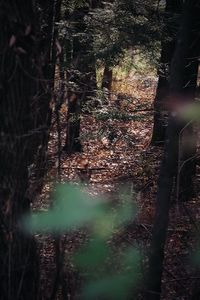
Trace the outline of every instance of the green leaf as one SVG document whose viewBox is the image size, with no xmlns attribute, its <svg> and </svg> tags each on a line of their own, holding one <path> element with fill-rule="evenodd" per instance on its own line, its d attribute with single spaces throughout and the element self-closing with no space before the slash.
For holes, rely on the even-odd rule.
<svg viewBox="0 0 200 300">
<path fill-rule="evenodd" d="M 108 299 L 119 300 L 123 300 L 127 298 L 128 297 L 126 297 L 130 289 L 131 283 L 131 278 L 124 275 L 112 275 L 114 276 L 107 277 L 103 279 L 97 281 L 91 282 L 87 285 L 85 287 L 83 291 L 83 298 L 87 300 L 93 300 L 97 298 L 98 297 L 100 297 Z"/>
<path fill-rule="evenodd" d="M 182 118 L 188 121 L 195 120 L 200 122 L 200 107 L 199 100 L 198 102 L 191 104 L 184 108 L 181 113 Z"/>
<path fill-rule="evenodd" d="M 138 272 L 139 263 L 140 255 L 138 250 L 137 249 L 133 247 L 129 247 L 125 252 L 124 250 L 123 257 L 123 263 L 125 267 L 125 271 L 132 272 L 133 275 L 132 276 L 136 277 Z"/>
<path fill-rule="evenodd" d="M 74 230 L 86 224 L 91 222 L 100 217 L 104 216 L 104 205 L 102 201 L 91 197 L 87 194 L 82 192 L 81 189 L 69 184 L 62 184 L 57 186 L 56 190 L 54 194 L 55 203 L 53 208 L 46 212 L 41 212 L 35 213 L 30 216 L 26 216 L 23 220 L 23 227 L 26 231 L 30 232 L 34 232 L 38 231 L 43 233 L 52 232 L 56 233 Z"/>
<path fill-rule="evenodd" d="M 94 281 L 92 281 L 85 285 L 83 292 L 84 299 L 96 299 L 96 297 L 102 297 L 107 299 L 120 300 L 128 299 L 129 293 L 133 293 L 138 280 L 139 260 L 139 253 L 137 249 L 130 247 L 123 254 L 121 258 L 122 260 L 122 266 L 120 270 L 118 270 L 119 274 L 116 274 L 116 271 L 114 267 L 106 271 L 106 267 L 105 267 L 103 275 L 101 279 Z M 115 255 L 110 250 L 110 256 L 108 251 L 101 255 L 102 260 L 105 264 L 105 259 Z M 93 276 L 99 272 L 97 268 Z M 92 250 L 98 250 L 98 244 L 96 244 L 97 248 Z M 100 250 L 104 248 L 103 243 L 101 248 L 100 246 Z M 88 257 L 84 259 L 91 259 L 91 256 Z M 98 267 L 98 264 L 95 266 Z M 108 277 L 108 273 L 110 274 Z"/>
<path fill-rule="evenodd" d="M 190 259 L 191 259 L 191 263 L 195 266 L 200 266 L 200 246 L 198 243 L 198 246 L 196 250 L 192 253 Z"/>
<path fill-rule="evenodd" d="M 73 258 L 74 258 L 75 265 L 79 267 L 79 268 L 88 269 L 94 269 L 99 266 L 103 265 L 110 254 L 110 250 L 107 245 L 106 241 L 103 240 L 97 236 L 95 236 L 93 240 L 92 238 L 89 243 L 83 247 L 75 254 Z"/>
</svg>

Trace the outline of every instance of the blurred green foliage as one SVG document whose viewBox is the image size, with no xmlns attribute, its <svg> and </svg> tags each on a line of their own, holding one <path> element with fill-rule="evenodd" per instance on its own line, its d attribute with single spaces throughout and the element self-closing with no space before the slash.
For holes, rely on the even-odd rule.
<svg viewBox="0 0 200 300">
<path fill-rule="evenodd" d="M 181 117 L 188 121 L 195 121 L 199 122 L 200 120 L 200 104 L 199 99 L 193 103 L 190 103 L 182 108 L 181 113 Z"/>
<path fill-rule="evenodd" d="M 87 227 L 91 237 L 73 254 L 72 261 L 73 265 L 79 270 L 82 275 L 84 282 L 81 299 L 97 299 L 98 296 L 102 299 L 124 300 L 128 299 L 128 295 L 133 292 L 137 280 L 139 260 L 139 254 L 136 248 L 132 246 L 118 251 L 118 246 L 113 246 L 112 239 L 115 233 L 119 232 L 125 225 L 133 220 L 135 212 L 135 208 L 133 204 L 132 193 L 130 196 L 125 190 L 121 196 L 120 203 L 114 206 L 102 199 L 92 197 L 83 191 L 83 187 L 79 187 L 69 184 L 60 184 L 55 189 L 53 195 L 54 205 L 49 211 L 33 213 L 31 216 L 25 216 L 23 220 L 23 227 L 27 232 L 32 233 L 37 232 L 46 233 L 60 234 Z"/>
<path fill-rule="evenodd" d="M 48 232 L 59 233 L 74 230 L 95 219 L 102 217 L 105 212 L 105 208 L 104 204 L 97 199 L 92 199 L 85 193 L 84 193 L 78 188 L 69 184 L 62 184 L 57 187 L 53 195 L 54 205 L 52 209 L 46 212 L 40 212 L 32 214 L 31 217 L 25 217 L 23 222 L 26 230 L 34 232 L 42 232 L 46 233 Z"/>
</svg>

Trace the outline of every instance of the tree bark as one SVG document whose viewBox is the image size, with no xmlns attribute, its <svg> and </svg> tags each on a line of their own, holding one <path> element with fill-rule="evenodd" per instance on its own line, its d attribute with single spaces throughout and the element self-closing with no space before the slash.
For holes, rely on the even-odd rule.
<svg viewBox="0 0 200 300">
<path fill-rule="evenodd" d="M 53 0 L 47 1 L 37 0 L 36 2 L 38 7 L 37 7 L 36 11 L 39 16 L 39 25 L 41 29 L 41 41 L 39 47 L 43 54 L 42 69 L 43 75 L 45 79 L 45 88 L 43 96 L 43 101 L 40 105 L 40 118 L 39 123 L 45 123 L 46 129 L 41 137 L 41 145 L 43 146 L 38 149 L 37 158 L 36 176 L 37 180 L 41 183 L 38 188 L 41 189 L 42 185 L 42 180 L 44 177 L 46 170 L 47 155 L 47 151 L 49 136 L 49 130 L 51 123 L 52 113 L 52 109 L 50 108 L 49 101 L 53 99 L 53 94 L 55 74 L 55 70 L 58 48 L 57 50 L 56 44 L 58 36 L 58 31 L 57 24 L 60 19 L 62 0 Z"/>
<path fill-rule="evenodd" d="M 159 300 L 161 295 L 161 282 L 163 270 L 164 251 L 166 238 L 169 219 L 169 214 L 171 194 L 173 186 L 174 180 L 177 170 L 178 146 L 178 137 L 180 129 L 180 125 L 174 117 L 170 117 L 166 137 L 167 141 L 165 145 L 165 152 L 163 160 L 161 165 L 159 178 L 158 185 L 158 189 L 156 203 L 156 210 L 154 222 L 152 235 L 151 252 L 149 256 L 149 269 L 147 289 L 146 300 Z"/>
<path fill-rule="evenodd" d="M 0 97 L 1 101 L 0 122 L 0 141 L 1 145 L 0 158 L 1 167 L 0 172 L 1 216 L 1 248 L 0 252 L 1 270 L 0 291 L 1 289 L 1 299 L 37 299 L 37 292 L 36 279 L 38 276 L 37 256 L 34 241 L 26 237 L 20 232 L 18 224 L 19 218 L 30 210 L 30 203 L 26 194 L 28 185 L 28 167 L 32 162 L 32 152 L 30 147 L 30 143 L 35 136 L 32 132 L 33 126 L 33 117 L 31 114 L 31 104 L 37 92 L 37 81 L 31 78 L 37 78 L 38 74 L 33 62 L 36 59 L 34 51 L 36 50 L 34 43 L 35 31 L 34 17 L 32 3 L 27 1 L 16 2 L 16 7 L 12 4 L 8 5 L 1 4 L 1 20 L 0 20 L 2 31 L 0 43 L 1 52 L 0 56 L 1 66 L 1 70 Z"/>
<path fill-rule="evenodd" d="M 182 24 L 180 28 L 179 38 L 178 39 L 175 52 L 172 60 L 171 67 L 172 70 L 170 76 L 170 91 L 173 99 L 181 99 L 176 102 L 180 102 L 179 106 L 183 108 L 185 104 L 193 102 L 196 94 L 198 70 L 198 58 L 200 54 L 200 40 L 198 34 L 200 27 L 198 19 L 200 11 L 200 6 L 196 0 L 188 1 L 190 0 L 184 2 L 184 8 L 182 20 Z M 182 128 L 179 134 L 179 158 L 178 156 L 179 163 L 177 173 L 178 179 L 177 186 L 178 190 L 177 195 L 177 200 L 186 201 L 190 199 L 193 193 L 193 185 L 192 178 L 195 174 L 196 164 L 195 165 L 196 145 L 196 136 L 192 122 L 182 121 Z"/>
<path fill-rule="evenodd" d="M 197 59 L 199 55 L 199 39 L 198 35 L 199 29 L 199 19 L 200 7 L 197 0 L 186 0 L 184 4 L 181 23 L 176 48 L 171 65 L 170 78 L 170 90 L 172 102 L 172 111 L 169 119 L 166 137 L 164 156 L 161 167 L 158 184 L 158 188 L 156 204 L 156 211 L 152 239 L 151 252 L 149 258 L 149 269 L 147 289 L 146 299 L 151 300 L 159 300 L 161 295 L 161 282 L 163 270 L 164 251 L 168 225 L 169 217 L 170 202 L 173 185 L 178 171 L 178 164 L 180 145 L 180 133 L 186 125 L 186 122 L 179 117 L 175 107 L 175 102 L 179 102 L 179 107 L 184 104 L 184 100 L 191 101 L 195 93 L 197 78 Z M 187 181 L 191 180 L 191 172 L 183 174 L 187 177 Z M 188 155 L 187 149 L 183 149 L 184 155 Z M 190 165 L 186 167 L 190 170 Z M 193 70 L 191 74 L 191 69 Z"/>
<path fill-rule="evenodd" d="M 39 145 L 43 146 L 42 141 L 48 126 L 48 116 L 50 98 L 47 98 L 48 90 L 43 72 L 44 63 L 46 54 L 41 44 L 42 39 L 40 29 L 38 25 L 39 21 L 36 17 L 36 12 L 35 1 L 21 0 L 17 1 L 1 1 L 0 6 L 0 21 L 1 29 L 0 46 L 1 50 L 0 55 L 0 62 L 1 66 L 0 73 L 0 163 L 0 225 L 1 223 L 0 236 L 1 245 L 0 250 L 0 263 L 1 267 L 0 276 L 0 299 L 4 300 L 23 299 L 27 299 L 34 300 L 38 299 L 38 286 L 39 272 L 36 246 L 34 239 L 24 234 L 20 228 L 19 223 L 22 216 L 30 212 L 31 201 L 29 186 L 29 168 L 35 161 L 35 157 L 37 153 Z"/>
<path fill-rule="evenodd" d="M 112 69 L 106 65 L 104 69 L 102 83 L 102 89 L 105 88 L 110 92 L 111 91 L 112 83 L 112 78 L 113 74 L 112 73 Z"/>
<path fill-rule="evenodd" d="M 91 33 L 86 33 L 87 26 L 85 22 L 85 18 L 89 12 L 90 8 L 88 7 L 83 7 L 79 9 L 75 9 L 70 19 L 71 23 L 75 25 L 74 26 L 75 33 L 73 37 L 72 44 L 72 54 L 71 67 L 68 73 L 69 82 L 68 95 L 68 111 L 67 122 L 68 126 L 67 129 L 66 140 L 64 148 L 68 153 L 79 152 L 83 149 L 80 140 L 80 122 L 81 114 L 84 110 L 89 113 L 92 106 L 89 101 L 93 102 L 92 98 L 95 96 L 96 84 L 96 75 L 95 60 L 93 54 L 92 41 L 92 37 Z"/>
<path fill-rule="evenodd" d="M 111 91 L 112 87 L 113 73 L 112 69 L 106 64 L 104 69 L 102 83 L 102 89 L 106 89 L 108 93 L 108 97 L 110 98 Z"/>
<path fill-rule="evenodd" d="M 165 135 L 167 124 L 167 102 L 169 94 L 169 71 L 170 65 L 173 55 L 175 48 L 176 42 L 176 38 L 177 34 L 176 33 L 178 26 L 178 17 L 181 13 L 182 4 L 182 0 L 166 0 L 165 17 L 165 34 L 164 39 L 161 45 L 161 52 L 160 65 L 158 71 L 158 82 L 155 99 L 154 100 L 154 124 L 151 143 L 152 145 L 159 146 L 163 145 L 165 140 Z M 176 19 L 176 21 L 173 20 Z"/>
</svg>

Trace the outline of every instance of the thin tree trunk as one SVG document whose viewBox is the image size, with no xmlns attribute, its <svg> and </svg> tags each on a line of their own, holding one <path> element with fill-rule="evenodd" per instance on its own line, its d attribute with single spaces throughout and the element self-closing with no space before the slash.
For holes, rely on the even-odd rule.
<svg viewBox="0 0 200 300">
<path fill-rule="evenodd" d="M 106 90 L 109 101 L 110 100 L 112 88 L 113 74 L 113 70 L 106 64 L 104 69 L 102 81 L 102 85 L 101 88 Z"/>
<path fill-rule="evenodd" d="M 155 219 L 153 229 L 151 252 L 149 259 L 149 269 L 147 289 L 146 299 L 151 300 L 159 300 L 161 295 L 161 282 L 163 270 L 164 251 L 168 225 L 169 217 L 170 201 L 173 185 L 177 174 L 180 145 L 179 140 L 181 130 L 185 127 L 186 123 L 180 119 L 176 111 L 175 107 L 172 107 L 172 114 L 169 119 L 166 140 L 164 155 L 159 176 Z M 183 105 L 183 100 L 194 97 L 194 93 L 196 86 L 195 82 L 197 81 L 197 67 L 193 69 L 194 73 L 188 72 L 188 62 L 192 57 L 192 62 L 195 66 L 197 62 L 197 56 L 190 55 L 199 52 L 199 41 L 198 34 L 199 26 L 198 22 L 199 18 L 200 8 L 198 1 L 186 0 L 184 5 L 181 24 L 176 47 L 171 66 L 170 79 L 170 93 L 174 101 L 180 100 L 180 105 Z M 187 180 L 190 180 L 191 174 L 186 173 Z M 187 150 L 183 149 L 183 153 L 187 152 Z"/>
<path fill-rule="evenodd" d="M 113 73 L 112 69 L 107 65 L 106 64 L 104 70 L 103 74 L 102 85 L 102 89 L 106 88 L 110 94 L 112 86 Z"/>
<path fill-rule="evenodd" d="M 56 42 L 58 37 L 58 29 L 56 24 L 59 22 L 61 10 L 62 0 L 46 0 L 44 1 L 38 0 L 38 4 L 41 10 L 41 13 L 37 12 L 39 14 L 41 19 L 39 24 L 40 24 L 42 35 L 41 51 L 43 52 L 43 56 L 42 71 L 46 81 L 45 84 L 46 85 L 43 97 L 43 101 L 40 104 L 40 119 L 37 121 L 41 124 L 45 124 L 46 127 L 41 138 L 41 143 L 42 147 L 39 148 L 37 155 L 36 177 L 38 182 L 40 182 L 38 188 L 38 192 L 42 187 L 43 183 L 43 179 L 46 171 L 47 153 L 48 144 L 49 136 L 49 129 L 51 124 L 52 112 L 49 103 L 53 96 L 54 83 L 55 73 L 55 67 L 57 58 L 57 54 L 58 50 L 56 46 Z"/>
<path fill-rule="evenodd" d="M 160 67 L 159 65 L 158 76 L 159 76 L 155 99 L 154 100 L 154 124 L 151 143 L 158 146 L 163 145 L 165 140 L 165 135 L 167 124 L 167 102 L 169 94 L 169 71 L 170 65 L 173 55 L 175 49 L 176 41 L 176 30 L 178 26 L 178 20 L 174 21 L 174 17 L 176 20 L 179 14 L 180 16 L 182 5 L 182 0 L 175 1 L 173 0 L 166 0 L 165 17 L 165 32 L 168 35 L 164 37 L 164 40 L 161 45 L 162 51 L 161 49 Z"/>
<path fill-rule="evenodd" d="M 180 125 L 175 118 L 171 117 L 169 121 L 166 137 L 168 141 L 166 142 L 165 149 L 165 154 L 162 163 L 159 176 L 157 197 L 156 204 L 156 210 L 155 219 L 153 227 L 152 237 L 151 252 L 149 258 L 149 269 L 147 290 L 147 294 L 145 299 L 152 300 L 159 300 L 161 295 L 161 281 L 163 270 L 164 250 L 166 238 L 169 219 L 170 199 L 173 186 L 174 178 L 176 174 L 177 169 L 178 147 L 178 137 L 180 129 Z"/>
<path fill-rule="evenodd" d="M 96 77 L 95 60 L 93 55 L 92 42 L 92 37 L 90 33 L 85 33 L 87 26 L 85 22 L 85 17 L 89 12 L 89 7 L 83 7 L 75 10 L 71 18 L 71 22 L 74 23 L 74 27 L 76 31 L 76 33 L 73 38 L 72 45 L 72 53 L 71 68 L 68 72 L 68 76 L 70 83 L 74 83 L 68 89 L 68 111 L 67 122 L 68 126 L 67 129 L 66 140 L 64 148 L 68 153 L 79 152 L 83 149 L 80 140 L 80 119 L 82 111 L 90 112 L 95 94 L 96 86 Z"/>
<path fill-rule="evenodd" d="M 170 88 L 173 98 L 180 97 L 180 106 L 184 106 L 185 104 L 193 102 L 196 94 L 198 70 L 198 58 L 200 54 L 200 44 L 199 33 L 200 27 L 199 20 L 200 6 L 197 0 L 190 0 L 184 2 L 184 8 L 181 28 L 175 52 L 172 60 L 171 67 L 172 71 L 170 81 Z M 179 150 L 177 177 L 178 175 L 177 190 L 177 201 L 187 201 L 193 196 L 193 176 L 195 175 L 196 167 L 196 162 L 195 158 L 196 152 L 196 141 L 197 137 L 194 128 L 194 124 L 191 122 L 186 122 L 182 121 L 182 128 L 179 134 Z"/>
</svg>

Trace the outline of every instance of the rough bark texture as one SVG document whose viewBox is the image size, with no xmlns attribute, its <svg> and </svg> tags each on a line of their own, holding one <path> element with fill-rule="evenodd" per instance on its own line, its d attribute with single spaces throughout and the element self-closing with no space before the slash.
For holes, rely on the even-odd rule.
<svg viewBox="0 0 200 300">
<path fill-rule="evenodd" d="M 6 300 L 21 299 L 19 300 L 38 299 L 39 276 L 37 252 L 34 240 L 23 233 L 19 225 L 19 221 L 23 215 L 29 213 L 31 203 L 29 191 L 29 168 L 35 161 L 39 145 L 43 146 L 43 137 L 46 133 L 48 126 L 49 110 L 48 106 L 49 102 L 47 82 L 43 72 L 44 63 L 46 54 L 41 43 L 42 38 L 40 32 L 39 21 L 36 16 L 37 9 L 35 1 L 19 0 L 21 1 L 0 1 L 0 23 L 1 27 L 0 48 L 0 63 L 1 67 L 0 72 L 0 163 L 0 225 L 1 223 L 0 236 L 1 245 L 0 252 L 0 263 L 1 267 L 0 276 L 0 299 Z"/>
</svg>

